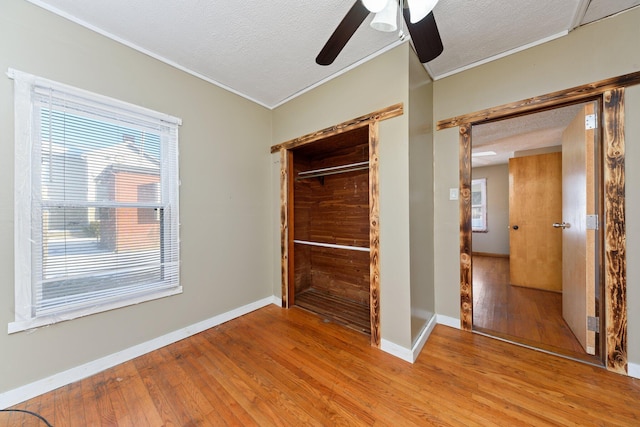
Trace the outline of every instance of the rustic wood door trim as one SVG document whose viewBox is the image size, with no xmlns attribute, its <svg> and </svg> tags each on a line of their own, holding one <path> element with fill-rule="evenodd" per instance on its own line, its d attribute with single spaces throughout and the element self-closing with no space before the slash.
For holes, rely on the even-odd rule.
<svg viewBox="0 0 640 427">
<path fill-rule="evenodd" d="M 371 345 L 379 347 L 381 342 L 380 327 L 380 275 L 379 252 L 379 238 L 380 234 L 379 223 L 379 157 L 378 153 L 379 139 L 379 130 L 378 121 L 372 121 L 369 126 L 369 213 L 370 251 L 370 312 L 371 334 Z"/>
<path fill-rule="evenodd" d="M 281 285 L 282 307 L 289 308 L 293 303 L 293 295 L 292 288 L 294 284 L 293 276 L 294 272 L 294 251 L 289 249 L 293 246 L 293 233 L 288 224 L 294 224 L 293 211 L 293 182 L 290 172 L 293 166 L 293 154 L 288 150 L 281 148 L 280 151 L 280 212 L 281 258 Z"/>
<path fill-rule="evenodd" d="M 380 330 L 380 287 L 379 238 L 380 234 L 379 213 L 379 156 L 378 152 L 379 140 L 379 121 L 389 119 L 403 114 L 403 104 L 399 103 L 357 118 L 271 147 L 271 153 L 280 152 L 280 205 L 281 257 L 281 277 L 282 307 L 288 308 L 294 304 L 292 291 L 294 270 L 293 247 L 293 180 L 291 176 L 293 172 L 293 154 L 290 150 L 345 132 L 366 126 L 369 128 L 369 213 L 370 241 L 370 309 L 371 331 L 371 345 L 379 348 L 381 339 Z"/>
<path fill-rule="evenodd" d="M 605 292 L 603 337 L 604 347 L 601 351 L 606 369 L 623 374 L 627 374 L 627 313 L 626 290 L 626 249 L 624 164 L 625 160 L 624 115 L 624 86 L 640 83 L 640 72 L 529 99 L 438 122 L 438 129 L 459 126 L 460 132 L 459 143 L 460 187 L 459 207 L 460 211 L 460 313 L 461 329 L 468 331 L 473 329 L 472 263 L 471 200 L 471 164 L 472 126 L 488 122 L 554 108 L 569 104 L 598 100 L 602 106 L 602 116 L 603 184 L 604 261 L 604 288 Z"/>
<path fill-rule="evenodd" d="M 438 121 L 436 129 L 440 130 L 455 127 L 465 126 L 471 124 L 479 124 L 483 122 L 493 121 L 511 116 L 515 116 L 557 107 L 563 104 L 572 104 L 579 103 L 592 98 L 596 98 L 608 91 L 629 86 L 640 84 L 640 71 L 599 81 L 593 83 L 582 85 L 567 89 L 490 108 L 467 114 Z"/>
<path fill-rule="evenodd" d="M 278 152 L 283 148 L 288 150 L 302 146 L 325 138 L 368 125 L 373 122 L 378 122 L 402 115 L 403 113 L 403 104 L 399 103 L 388 107 L 330 127 L 275 145 L 271 146 L 271 153 Z"/>
<path fill-rule="evenodd" d="M 459 213 L 460 217 L 460 280 L 461 310 L 460 314 L 461 328 L 467 331 L 471 331 L 473 323 L 472 266 L 472 236 L 471 211 L 471 125 L 465 125 L 459 127 L 459 162 L 460 176 L 459 201 L 460 209 Z"/>
<path fill-rule="evenodd" d="M 610 370 L 627 374 L 627 308 L 626 285 L 626 239 L 625 216 L 625 144 L 624 121 L 624 87 L 606 91 L 603 95 L 603 122 L 604 166 L 604 227 L 605 311 L 606 366 Z"/>
</svg>

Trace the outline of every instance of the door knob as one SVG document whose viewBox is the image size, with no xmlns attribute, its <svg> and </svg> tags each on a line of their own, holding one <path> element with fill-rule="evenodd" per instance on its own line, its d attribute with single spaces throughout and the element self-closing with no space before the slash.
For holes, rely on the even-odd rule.
<svg viewBox="0 0 640 427">
<path fill-rule="evenodd" d="M 570 228 L 570 224 L 568 223 L 563 222 L 561 223 L 553 223 L 553 227 L 556 228 L 561 228 L 563 229 Z"/>
<path fill-rule="evenodd" d="M 517 225 L 515 225 L 513 226 L 512 227 L 513 230 L 518 230 L 519 228 L 519 226 Z"/>
</svg>

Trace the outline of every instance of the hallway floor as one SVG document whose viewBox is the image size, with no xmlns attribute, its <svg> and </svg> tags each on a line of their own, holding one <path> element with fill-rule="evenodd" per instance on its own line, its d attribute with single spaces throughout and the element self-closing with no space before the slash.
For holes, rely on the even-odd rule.
<svg viewBox="0 0 640 427">
<path fill-rule="evenodd" d="M 586 354 L 562 317 L 562 294 L 560 293 L 509 285 L 509 258 L 473 255 L 473 320 L 474 330 L 493 336 L 594 364 L 602 365 L 597 357 Z"/>
</svg>

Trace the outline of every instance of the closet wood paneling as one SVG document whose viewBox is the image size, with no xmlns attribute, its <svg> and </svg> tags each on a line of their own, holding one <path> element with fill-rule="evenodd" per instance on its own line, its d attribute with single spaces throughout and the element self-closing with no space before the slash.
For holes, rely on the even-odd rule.
<svg viewBox="0 0 640 427">
<path fill-rule="evenodd" d="M 369 255 L 369 304 L 364 305 L 344 299 L 342 305 L 350 307 L 347 311 L 353 313 L 357 310 L 357 319 L 369 317 L 369 321 L 364 321 L 365 325 L 358 321 L 348 326 L 369 333 L 372 346 L 380 347 L 380 270 L 379 177 L 379 122 L 399 116 L 404 113 L 403 103 L 399 103 L 341 123 L 331 126 L 276 145 L 271 147 L 271 153 L 280 152 L 280 171 L 281 207 L 280 212 L 281 248 L 282 307 L 290 307 L 295 304 L 295 246 L 294 242 L 295 228 L 294 210 L 295 203 L 294 190 L 295 176 L 294 157 L 315 161 L 319 164 L 338 166 L 335 162 L 354 157 L 364 163 L 363 167 L 368 169 L 368 220 L 369 236 L 367 248 Z M 334 298 L 310 289 L 300 294 L 308 300 L 317 298 L 317 302 L 325 307 L 333 304 Z"/>
<path fill-rule="evenodd" d="M 312 265 L 310 269 L 311 277 L 311 287 L 329 294 L 343 297 L 352 301 L 368 306 L 369 302 L 369 253 L 356 251 L 317 247 L 310 247 Z"/>
<path fill-rule="evenodd" d="M 294 221 L 294 239 L 305 240 L 310 240 L 310 215 L 313 208 L 312 187 L 316 179 L 312 178 L 297 180 L 293 177 L 294 207 L 294 213 L 293 217 Z M 294 169 L 294 177 L 298 176 L 299 172 L 312 169 L 309 163 L 306 159 L 299 156 L 295 156 Z"/>
<path fill-rule="evenodd" d="M 316 143 L 293 149 L 293 198 L 294 240 L 369 249 L 370 241 L 369 208 L 369 176 L 368 169 L 330 174 L 317 177 L 304 177 L 300 172 L 313 171 L 369 161 L 369 141 L 368 128 L 364 127 L 324 139 Z M 311 289 L 314 295 L 324 295 L 347 300 L 363 308 L 363 314 L 367 316 L 370 298 L 370 255 L 368 251 L 321 247 L 294 243 L 294 291 L 298 296 Z M 343 304 L 335 304 L 334 318 L 345 319 L 340 311 Z M 331 304 L 323 304 L 317 311 L 325 316 Z"/>
<path fill-rule="evenodd" d="M 366 170 L 325 177 L 323 185 L 318 179 L 314 179 L 309 188 L 311 203 L 309 215 L 309 240 L 326 243 L 363 247 L 368 247 L 369 243 L 368 204 L 368 174 Z M 296 232 L 296 239 L 302 239 Z M 305 202 L 310 199 L 306 198 Z"/>
<path fill-rule="evenodd" d="M 312 271 L 310 267 L 312 258 L 311 253 L 313 247 L 304 245 L 297 244 L 295 247 L 294 270 L 294 305 L 295 303 L 295 296 L 310 288 L 312 284 Z"/>
</svg>

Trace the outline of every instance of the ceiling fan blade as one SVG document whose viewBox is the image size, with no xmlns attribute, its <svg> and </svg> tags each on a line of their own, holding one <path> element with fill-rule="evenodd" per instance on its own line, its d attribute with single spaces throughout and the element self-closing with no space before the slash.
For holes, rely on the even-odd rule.
<svg viewBox="0 0 640 427">
<path fill-rule="evenodd" d="M 360 0 L 356 0 L 354 4 L 337 27 L 326 43 L 316 59 L 316 63 L 320 65 L 331 65 L 334 61 L 351 37 L 370 13 L 368 9 L 364 6 Z"/>
<path fill-rule="evenodd" d="M 417 54 L 421 63 L 425 63 L 434 59 L 443 52 L 443 44 L 434 17 L 433 12 L 431 12 L 424 18 L 420 21 L 412 24 L 410 21 L 409 9 L 403 9 L 404 18 Z"/>
</svg>

